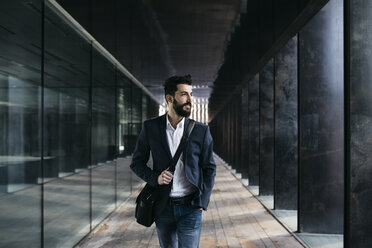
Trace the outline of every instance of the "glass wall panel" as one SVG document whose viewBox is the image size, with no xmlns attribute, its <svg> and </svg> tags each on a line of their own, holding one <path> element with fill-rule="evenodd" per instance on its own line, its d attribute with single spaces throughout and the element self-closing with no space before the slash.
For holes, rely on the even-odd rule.
<svg viewBox="0 0 372 248">
<path fill-rule="evenodd" d="M 90 63 L 91 46 L 89 41 L 83 38 L 46 4 L 45 11 L 45 49 L 44 54 L 45 58 L 44 91 L 44 224 L 44 247 L 71 247 L 90 231 L 90 212 L 89 199 L 90 191 L 89 178 L 89 144 L 90 140 L 89 109 Z"/>
<path fill-rule="evenodd" d="M 92 142 L 91 146 L 92 152 L 92 215 L 92 226 L 96 225 L 112 211 L 115 207 L 115 185 L 116 161 L 113 160 L 116 158 L 115 135 L 116 124 L 115 101 L 116 94 L 115 91 L 115 80 L 116 76 L 115 66 L 93 46 L 92 76 L 93 78 L 92 101 Z"/>
<path fill-rule="evenodd" d="M 148 99 L 147 95 L 143 94 L 142 95 L 142 106 L 141 117 L 141 121 L 145 121 L 147 119 L 148 115 Z"/>
<path fill-rule="evenodd" d="M 76 27 L 59 10 L 54 1 L 25 0 L 5 0 L 0 2 L 0 183 L 0 247 L 73 247 L 113 210 L 120 203 L 128 197 L 132 191 L 133 185 L 137 187 L 143 182 L 134 176 L 129 168 L 131 157 L 143 120 L 154 116 L 160 106 L 148 96 L 125 75 L 116 68 L 116 64 L 88 38 L 78 32 Z M 45 12 L 41 7 L 45 1 Z"/>
<path fill-rule="evenodd" d="M 146 119 L 152 118 L 158 116 L 159 114 L 159 104 L 154 101 L 150 96 L 147 96 L 148 100 L 147 101 L 147 115 Z"/>
<path fill-rule="evenodd" d="M 41 133 L 40 124 L 41 110 L 40 106 L 41 98 L 41 1 L 33 0 L 28 1 L 14 0 L 2 0 L 0 4 L 0 115 L 0 247 L 37 247 L 41 245 L 41 188 L 40 184 L 41 164 Z"/>
<path fill-rule="evenodd" d="M 130 126 L 130 133 L 129 148 L 130 154 L 132 154 L 134 150 L 136 143 L 136 141 L 142 126 L 142 93 L 141 89 L 137 86 L 133 84 L 132 85 L 132 99 L 131 103 L 132 107 L 132 118 Z"/>
<path fill-rule="evenodd" d="M 125 75 L 119 72 L 118 71 L 117 83 L 118 119 L 119 124 L 118 129 L 118 147 L 119 145 L 118 154 L 119 157 L 124 157 L 130 154 L 128 141 L 129 139 L 129 125 L 131 122 L 131 113 L 132 109 L 131 102 L 131 83 Z"/>
<path fill-rule="evenodd" d="M 137 138 L 140 132 L 142 125 L 142 93 L 141 89 L 137 86 L 133 84 L 132 87 L 132 121 L 130 125 L 130 141 L 129 139 L 130 147 L 130 153 L 133 153 L 136 144 Z M 133 173 L 132 183 L 133 183 L 132 187 L 136 189 L 140 186 L 143 181 L 140 179 L 134 174 Z"/>
<path fill-rule="evenodd" d="M 129 142 L 128 144 L 129 136 L 129 125 L 131 121 L 131 83 L 125 75 L 121 73 L 118 73 L 117 78 L 117 86 L 118 120 L 118 129 L 117 133 L 118 145 L 118 150 L 117 171 L 117 197 L 118 203 L 122 202 L 128 197 L 131 192 L 131 175 L 132 173 L 129 167 L 132 158 L 128 157 L 129 153 Z"/>
</svg>

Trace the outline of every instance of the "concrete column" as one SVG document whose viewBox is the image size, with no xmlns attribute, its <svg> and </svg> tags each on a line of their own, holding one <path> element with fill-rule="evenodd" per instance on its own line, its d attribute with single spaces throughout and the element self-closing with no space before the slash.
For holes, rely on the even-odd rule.
<svg viewBox="0 0 372 248">
<path fill-rule="evenodd" d="M 248 107 L 248 84 L 242 89 L 241 98 L 241 104 L 242 102 L 241 109 L 241 159 L 241 168 L 242 178 L 247 179 L 248 179 L 248 168 L 249 164 L 248 162 L 249 158 L 248 147 L 249 138 L 248 133 L 249 126 Z"/>
<path fill-rule="evenodd" d="M 299 192 L 299 232 L 325 233 L 343 233 L 344 201 L 344 102 L 343 93 L 344 87 L 343 24 L 343 0 L 330 0 L 304 27 L 299 34 L 299 86 L 300 144 L 300 167 L 299 175 L 300 179 Z"/>
<path fill-rule="evenodd" d="M 347 197 L 345 229 L 345 247 L 372 247 L 372 212 L 370 208 L 372 205 L 372 105 L 372 58 L 371 54 L 372 46 L 372 6 L 370 1 L 358 0 L 348 1 L 350 19 L 347 28 L 350 32 L 350 44 L 348 48 L 350 52 L 350 57 L 346 61 L 350 74 L 346 74 L 349 90 L 346 103 L 349 109 L 347 123 L 348 127 L 348 151 L 347 176 L 346 195 Z"/>
<path fill-rule="evenodd" d="M 241 124 L 242 115 L 241 110 L 241 93 L 240 93 L 236 95 L 235 102 L 235 124 L 236 129 L 235 134 L 235 162 L 237 166 L 237 172 L 240 173 L 242 172 L 241 155 L 241 137 L 242 133 Z"/>
<path fill-rule="evenodd" d="M 260 72 L 260 101 L 259 99 L 260 105 L 260 161 L 260 178 L 259 189 L 260 195 L 272 195 L 274 192 L 274 59 L 270 59 Z"/>
<path fill-rule="evenodd" d="M 230 104 L 227 111 L 228 111 L 227 115 L 228 113 L 228 162 L 232 167 L 233 159 L 233 128 L 232 113 L 232 109 Z"/>
<path fill-rule="evenodd" d="M 234 169 L 238 171 L 239 170 L 239 166 L 237 154 L 237 134 L 238 130 L 237 121 L 237 112 L 238 112 L 236 99 L 234 98 L 235 99 L 230 102 L 232 118 L 231 120 L 232 122 L 232 164 Z"/>
<path fill-rule="evenodd" d="M 222 117 L 223 129 L 221 130 L 226 130 L 226 131 L 223 135 L 223 146 L 224 144 L 223 153 L 223 159 L 228 162 L 228 153 L 229 145 L 228 141 L 229 139 L 228 122 L 228 110 L 227 106 L 225 106 L 222 112 L 223 113 Z"/>
<path fill-rule="evenodd" d="M 249 160 L 248 164 L 249 184 L 252 185 L 259 185 L 259 75 L 258 73 L 248 82 L 248 126 L 249 124 L 248 131 L 248 146 Z"/>
<path fill-rule="evenodd" d="M 275 169 L 275 179 L 274 208 L 279 209 L 297 210 L 298 178 L 298 135 L 297 94 L 297 36 L 294 36 L 279 52 L 275 58 Z"/>
</svg>

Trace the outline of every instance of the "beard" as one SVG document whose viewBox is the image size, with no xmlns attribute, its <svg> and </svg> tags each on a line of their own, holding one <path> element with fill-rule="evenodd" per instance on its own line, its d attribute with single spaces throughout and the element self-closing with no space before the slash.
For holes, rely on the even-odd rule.
<svg viewBox="0 0 372 248">
<path fill-rule="evenodd" d="M 189 117 L 191 113 L 191 103 L 179 104 L 174 98 L 173 107 L 173 108 L 178 115 L 184 117 Z M 190 106 L 190 111 L 186 110 L 183 109 L 184 105 L 185 106 L 188 105 Z"/>
</svg>

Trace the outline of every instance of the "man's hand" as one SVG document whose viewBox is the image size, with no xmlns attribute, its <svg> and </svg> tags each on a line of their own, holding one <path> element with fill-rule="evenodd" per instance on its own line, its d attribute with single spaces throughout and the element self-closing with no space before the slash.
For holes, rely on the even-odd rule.
<svg viewBox="0 0 372 248">
<path fill-rule="evenodd" d="M 172 181 L 173 175 L 172 173 L 167 170 L 165 170 L 159 175 L 158 180 L 158 184 L 161 185 L 168 184 Z"/>
</svg>

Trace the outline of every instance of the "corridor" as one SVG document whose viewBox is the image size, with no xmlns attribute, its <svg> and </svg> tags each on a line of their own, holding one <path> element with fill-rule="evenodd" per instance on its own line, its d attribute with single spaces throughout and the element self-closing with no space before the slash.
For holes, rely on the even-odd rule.
<svg viewBox="0 0 372 248">
<path fill-rule="evenodd" d="M 289 248 L 304 247 L 284 228 L 278 223 L 274 217 L 270 215 L 260 203 L 224 165 L 221 159 L 215 156 L 215 160 L 217 165 L 217 174 L 214 188 L 208 210 L 203 213 L 203 223 L 200 244 L 200 248 L 215 247 L 284 247 Z M 121 247 L 132 248 L 159 247 L 155 226 L 154 224 L 149 228 L 144 227 L 136 223 L 134 216 L 134 202 L 139 191 L 136 191 L 119 207 L 86 238 L 81 241 L 77 246 L 81 248 L 112 248 Z"/>
<path fill-rule="evenodd" d="M 368 248 L 372 247 L 372 152 L 372 1 L 352 0 L 114 0 L 0 0 L 0 179 L 0 248 L 140 247 L 158 246 L 155 228 L 142 228 L 133 218 L 135 198 L 144 182 L 131 169 L 133 155 L 144 121 L 168 114 L 174 107 L 165 98 L 176 94 L 165 90 L 164 84 L 170 76 L 184 76 L 192 79 L 189 118 L 208 126 L 214 144 L 208 150 L 209 158 L 214 153 L 218 168 L 216 183 L 208 211 L 204 213 L 201 247 L 265 247 Z M 146 165 L 160 173 L 150 159 Z M 153 148 L 150 155 L 159 154 Z"/>
</svg>

